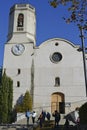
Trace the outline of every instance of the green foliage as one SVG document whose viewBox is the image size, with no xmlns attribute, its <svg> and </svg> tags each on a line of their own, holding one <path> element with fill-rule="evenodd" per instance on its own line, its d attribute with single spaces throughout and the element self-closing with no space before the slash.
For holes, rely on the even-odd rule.
<svg viewBox="0 0 87 130">
<path fill-rule="evenodd" d="M 1 98 L 0 103 L 0 123 L 9 123 L 11 118 L 11 114 L 10 114 L 12 110 L 13 95 L 13 81 L 7 76 L 5 72 L 4 72 L 1 79 L 0 92 L 0 100 Z"/>
<path fill-rule="evenodd" d="M 29 107 L 29 110 L 32 110 L 32 99 L 29 93 L 29 91 L 26 91 L 25 96 L 24 94 L 23 104 L 23 108 L 25 112 Z"/>
<path fill-rule="evenodd" d="M 18 112 L 25 112 L 27 109 L 32 110 L 32 99 L 30 95 L 29 91 L 26 91 L 25 96 L 24 94 L 23 100 L 20 104 L 16 104 L 15 108 L 17 111 Z"/>
<path fill-rule="evenodd" d="M 80 122 L 82 124 L 87 124 L 87 101 L 86 103 L 82 105 L 79 109 Z"/>
<path fill-rule="evenodd" d="M 9 92 L 8 97 L 8 122 L 12 121 L 11 120 L 11 114 L 12 110 L 13 98 L 13 82 L 9 77 L 8 81 L 9 81 L 8 94 Z"/>
<path fill-rule="evenodd" d="M 1 85 L 1 81 L 2 73 L 2 66 L 0 69 L 0 83 Z"/>
</svg>

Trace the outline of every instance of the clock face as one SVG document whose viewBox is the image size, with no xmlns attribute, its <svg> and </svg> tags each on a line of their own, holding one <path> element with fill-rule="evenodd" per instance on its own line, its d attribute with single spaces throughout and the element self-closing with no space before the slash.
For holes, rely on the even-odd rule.
<svg viewBox="0 0 87 130">
<path fill-rule="evenodd" d="M 17 44 L 13 46 L 12 49 L 12 53 L 15 55 L 20 55 L 24 52 L 25 48 L 23 44 Z"/>
</svg>

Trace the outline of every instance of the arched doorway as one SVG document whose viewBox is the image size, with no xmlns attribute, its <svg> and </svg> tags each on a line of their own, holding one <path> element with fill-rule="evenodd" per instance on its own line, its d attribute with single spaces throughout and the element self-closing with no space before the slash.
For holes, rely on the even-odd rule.
<svg viewBox="0 0 87 130">
<path fill-rule="evenodd" d="M 65 103 L 64 94 L 63 93 L 55 92 L 57 93 L 53 93 L 51 96 L 51 110 L 52 114 L 55 110 L 57 110 L 61 113 L 64 114 L 65 112 Z"/>
</svg>

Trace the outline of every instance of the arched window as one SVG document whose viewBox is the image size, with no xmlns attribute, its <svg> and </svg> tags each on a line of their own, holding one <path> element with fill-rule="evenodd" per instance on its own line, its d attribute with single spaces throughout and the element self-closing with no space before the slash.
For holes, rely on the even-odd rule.
<svg viewBox="0 0 87 130">
<path fill-rule="evenodd" d="M 22 73 L 21 72 L 21 69 L 18 69 L 18 74 Z"/>
<path fill-rule="evenodd" d="M 55 79 L 55 86 L 60 86 L 60 79 L 61 78 L 57 77 Z"/>
<path fill-rule="evenodd" d="M 24 21 L 24 16 L 21 12 L 18 16 L 17 25 L 17 27 L 23 27 Z"/>
<path fill-rule="evenodd" d="M 20 87 L 20 81 L 17 81 L 17 87 Z"/>
</svg>

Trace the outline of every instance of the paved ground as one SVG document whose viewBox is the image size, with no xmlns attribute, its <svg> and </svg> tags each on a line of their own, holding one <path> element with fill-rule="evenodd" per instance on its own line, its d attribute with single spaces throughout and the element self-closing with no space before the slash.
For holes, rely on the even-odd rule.
<svg viewBox="0 0 87 130">
<path fill-rule="evenodd" d="M 19 125 L 15 124 L 17 125 L 8 125 L 0 126 L 0 130 L 33 130 L 33 126 L 31 124 L 28 128 L 26 125 Z M 62 126 L 57 127 L 49 128 L 52 130 L 59 130 L 57 129 L 62 130 Z M 42 127 L 41 129 L 46 129 L 46 127 Z M 71 129 L 70 128 L 70 130 L 71 130 Z"/>
<path fill-rule="evenodd" d="M 21 124 L 23 125 L 19 124 L 21 125 L 17 124 L 12 125 L 14 124 L 10 125 L 2 125 L 0 126 L 0 130 L 33 130 L 33 126 L 31 125 L 30 124 L 27 128 L 27 125 L 25 125 Z"/>
<path fill-rule="evenodd" d="M 32 125 L 32 124 L 28 126 L 24 124 L 12 124 L 10 125 L 2 125 L 0 126 L 0 130 L 33 130 L 33 127 L 37 127 Z M 54 127 L 54 125 L 51 127 L 50 127 L 46 126 L 48 127 L 44 126 L 41 128 L 39 129 L 42 130 L 87 130 L 87 126 L 86 129 L 81 129 L 80 127 L 72 126 L 72 125 L 68 127 L 70 128 L 64 128 L 64 125 L 61 125 Z"/>
<path fill-rule="evenodd" d="M 33 127 L 35 127 L 36 127 L 37 124 L 35 122 L 34 126 L 33 126 L 32 122 L 32 120 L 29 121 L 30 123 L 29 127 L 27 127 L 26 122 L 27 122 L 26 118 L 22 120 L 17 122 L 14 124 L 0 125 L 0 130 L 33 130 Z M 54 124 L 54 120 L 53 119 L 52 124 L 49 129 L 52 130 L 59 130 L 57 129 L 62 130 L 66 130 L 64 129 L 63 128 L 64 120 L 61 120 L 59 125 L 60 126 L 55 128 L 53 122 Z M 46 126 L 44 126 L 41 130 L 47 129 L 48 130 L 47 128 L 47 125 L 50 125 L 48 124 L 46 124 Z M 72 129 L 71 126 L 69 130 L 74 130 L 76 129 Z M 49 121 L 48 123 L 50 123 Z M 67 128 L 67 130 L 68 130 L 68 129 Z"/>
</svg>

